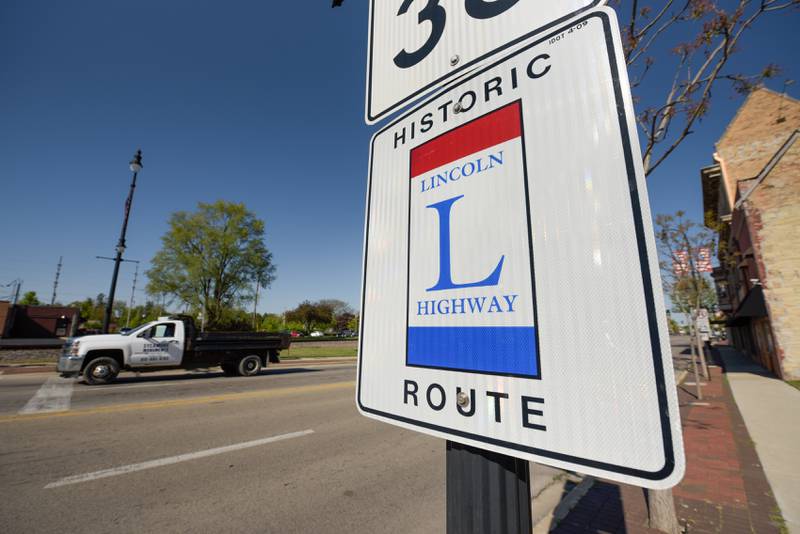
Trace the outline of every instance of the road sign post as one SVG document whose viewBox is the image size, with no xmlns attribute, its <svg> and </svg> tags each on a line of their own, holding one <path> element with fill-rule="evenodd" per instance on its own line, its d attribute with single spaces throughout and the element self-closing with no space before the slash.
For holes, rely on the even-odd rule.
<svg viewBox="0 0 800 534">
<path fill-rule="evenodd" d="M 559 3 L 566 13 L 540 22 L 546 30 L 531 36 L 499 15 L 511 13 L 516 1 L 464 3 L 498 12 L 481 20 L 505 21 L 505 33 L 493 27 L 481 36 L 506 35 L 498 54 L 493 42 L 485 54 L 477 49 L 451 56 L 451 66 L 462 65 L 459 80 L 383 127 L 372 139 L 366 216 L 357 395 L 358 410 L 368 417 L 447 439 L 448 531 L 486 532 L 486 524 L 506 525 L 496 531 L 530 532 L 529 460 L 653 489 L 668 489 L 683 477 L 684 458 L 659 268 L 624 57 L 615 13 L 606 7 L 584 12 L 599 3 L 589 0 Z M 367 111 L 369 123 L 450 78 L 438 66 L 451 51 L 446 37 L 434 35 L 449 15 L 437 1 L 428 1 L 418 17 L 431 34 L 395 57 L 395 67 L 375 67 L 391 48 L 378 52 L 391 17 L 372 6 Z M 413 2 L 405 0 L 395 17 L 406 14 Z M 398 29 L 389 40 L 409 35 Z M 413 70 L 430 59 L 428 70 Z"/>
<path fill-rule="evenodd" d="M 529 463 L 524 460 L 447 440 L 446 446 L 447 534 L 502 532 L 508 534 L 531 534 L 532 524 Z"/>
</svg>

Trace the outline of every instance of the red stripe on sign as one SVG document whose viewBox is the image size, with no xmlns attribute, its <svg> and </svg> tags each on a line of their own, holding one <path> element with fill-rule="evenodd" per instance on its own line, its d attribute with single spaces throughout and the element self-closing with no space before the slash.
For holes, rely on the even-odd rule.
<svg viewBox="0 0 800 534">
<path fill-rule="evenodd" d="M 411 153 L 411 178 L 415 177 L 426 172 L 484 149 L 521 136 L 520 102 L 515 102 L 457 128 L 413 149 Z"/>
</svg>

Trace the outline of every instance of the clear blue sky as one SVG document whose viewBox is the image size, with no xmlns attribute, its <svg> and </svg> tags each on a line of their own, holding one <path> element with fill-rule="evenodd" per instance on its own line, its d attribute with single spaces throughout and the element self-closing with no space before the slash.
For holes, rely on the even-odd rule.
<svg viewBox="0 0 800 534">
<path fill-rule="evenodd" d="M 358 307 L 368 143 L 374 129 L 363 124 L 364 70 L 367 29 L 367 0 L 348 0 L 343 7 L 332 11 L 329 0 L 278 2 L 235 1 L 219 2 L 182 0 L 125 2 L 101 0 L 75 2 L 4 0 L 0 10 L 0 285 L 22 277 L 25 288 L 49 300 L 58 256 L 65 258 L 57 300 L 68 302 L 108 291 L 112 265 L 93 258 L 114 253 L 130 177 L 127 164 L 137 147 L 143 149 L 144 163 L 129 225 L 127 258 L 148 261 L 156 253 L 172 211 L 193 209 L 198 201 L 239 200 L 266 222 L 266 242 L 277 264 L 277 280 L 266 293 L 259 311 L 281 311 L 305 299 L 338 298 Z M 648 180 L 653 213 L 668 213 L 682 208 L 699 221 L 701 214 L 699 168 L 709 163 L 714 143 L 742 100 L 722 85 L 717 90 L 712 112 L 674 157 Z M 799 49 L 796 12 L 764 19 L 746 41 L 735 65 L 751 70 L 771 61 L 782 65 L 785 74 L 771 86 L 781 91 L 783 77 L 798 79 L 798 64 L 791 54 Z M 117 294 L 119 299 L 129 299 L 134 266 L 124 263 Z M 664 91 L 657 77 L 645 91 Z M 136 301 L 145 301 L 141 278 Z"/>
</svg>

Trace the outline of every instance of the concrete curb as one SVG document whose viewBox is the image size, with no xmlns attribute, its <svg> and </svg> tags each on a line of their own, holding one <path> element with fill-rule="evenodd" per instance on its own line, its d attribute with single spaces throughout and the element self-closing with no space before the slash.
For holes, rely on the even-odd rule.
<svg viewBox="0 0 800 534">
<path fill-rule="evenodd" d="M 546 499 L 551 501 L 554 497 L 558 499 L 557 503 L 549 512 L 534 523 L 533 534 L 545 534 L 556 528 L 558 525 L 580 501 L 586 494 L 593 485 L 595 481 L 593 477 L 587 476 L 583 479 L 563 497 L 559 497 L 555 492 L 562 492 L 567 482 L 575 480 L 574 476 L 567 475 L 559 480 L 560 483 L 554 484 L 543 491 L 539 501 Z M 549 492 L 551 496 L 542 495 Z"/>
<path fill-rule="evenodd" d="M 56 366 L 49 364 L 33 365 L 35 364 L 23 364 L 15 365 L 0 365 L 0 370 L 4 375 L 21 374 L 56 372 Z"/>
</svg>

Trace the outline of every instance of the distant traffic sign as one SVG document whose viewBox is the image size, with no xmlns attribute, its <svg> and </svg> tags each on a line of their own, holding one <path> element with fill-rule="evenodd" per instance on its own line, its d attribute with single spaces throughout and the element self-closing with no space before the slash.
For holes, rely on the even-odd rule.
<svg viewBox="0 0 800 534">
<path fill-rule="evenodd" d="M 496 52 L 516 44 L 549 26 L 560 23 L 594 6 L 604 4 L 606 0 L 567 0 L 540 2 L 513 0 L 391 0 L 371 0 L 367 75 L 366 122 L 371 124 L 444 81 L 464 72 Z"/>
<path fill-rule="evenodd" d="M 711 331 L 709 315 L 708 310 L 704 308 L 698 309 L 696 320 L 696 330 L 702 341 L 709 341 Z"/>
<path fill-rule="evenodd" d="M 684 460 L 658 263 L 628 83 L 615 15 L 611 9 L 601 8 L 531 40 L 384 127 L 372 139 L 368 195 L 357 403 L 364 415 L 426 433 L 505 454 L 658 489 L 673 485 L 683 476 Z"/>
</svg>

